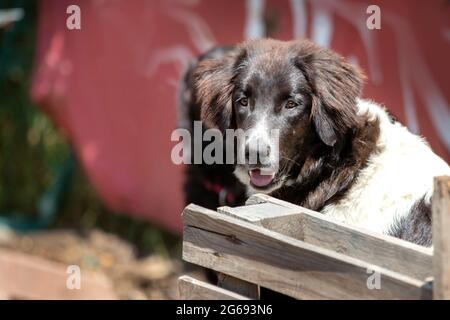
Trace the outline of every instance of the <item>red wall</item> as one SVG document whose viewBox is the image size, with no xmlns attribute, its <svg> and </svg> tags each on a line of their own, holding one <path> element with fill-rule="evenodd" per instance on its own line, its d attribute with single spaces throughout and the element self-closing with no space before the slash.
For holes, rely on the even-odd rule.
<svg viewBox="0 0 450 320">
<path fill-rule="evenodd" d="M 35 72 L 32 93 L 34 98 L 68 136 L 98 193 L 111 208 L 148 219 L 174 231 L 180 231 L 180 215 L 183 205 L 181 168 L 171 164 L 170 152 L 174 143 L 170 141 L 170 134 L 176 126 L 176 88 L 181 72 L 192 57 L 216 44 L 227 44 L 262 35 L 265 30 L 258 28 L 264 20 L 275 27 L 270 30 L 272 37 L 283 39 L 304 36 L 331 47 L 364 68 L 369 76 L 363 95 L 385 104 L 393 114 L 415 131 L 427 137 L 434 149 L 448 161 L 450 157 L 450 76 L 448 60 L 450 53 L 450 6 L 444 1 L 413 1 L 403 0 L 381 1 L 342 1 L 320 0 L 217 1 L 183 0 L 159 1 L 62 1 L 42 0 L 41 4 Z M 366 9 L 369 4 L 378 4 L 381 9 L 381 30 L 368 30 L 366 26 Z M 81 8 L 81 30 L 67 30 L 66 25 L 66 7 L 75 3 Z"/>
</svg>

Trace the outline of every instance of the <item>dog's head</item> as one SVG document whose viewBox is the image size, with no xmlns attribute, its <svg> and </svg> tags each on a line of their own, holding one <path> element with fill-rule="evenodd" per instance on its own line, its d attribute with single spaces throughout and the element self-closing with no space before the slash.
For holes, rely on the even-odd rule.
<svg viewBox="0 0 450 320">
<path fill-rule="evenodd" d="M 360 95 L 362 84 L 362 74 L 353 66 L 345 62 L 342 57 L 327 49 L 319 47 L 308 41 L 298 41 L 284 42 L 267 39 L 245 42 L 221 58 L 204 60 L 197 67 L 194 74 L 194 88 L 201 107 L 202 120 L 209 126 L 225 131 L 225 129 L 244 129 L 247 138 L 241 141 L 238 149 L 245 150 L 246 160 L 250 160 L 251 154 L 256 154 L 256 162 L 247 161 L 242 164 L 237 164 L 235 173 L 240 180 L 260 192 L 270 192 L 278 188 L 289 180 L 292 168 L 301 166 L 301 159 L 316 144 L 332 150 L 356 124 L 356 99 Z"/>
</svg>

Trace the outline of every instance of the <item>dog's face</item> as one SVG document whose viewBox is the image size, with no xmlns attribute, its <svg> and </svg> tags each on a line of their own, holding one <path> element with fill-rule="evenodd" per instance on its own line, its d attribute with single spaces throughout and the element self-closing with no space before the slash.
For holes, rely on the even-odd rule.
<svg viewBox="0 0 450 320">
<path fill-rule="evenodd" d="M 245 153 L 245 163 L 237 164 L 235 174 L 245 184 L 259 192 L 269 193 L 296 178 L 292 175 L 296 167 L 298 173 L 307 154 L 315 145 L 320 144 L 332 150 L 356 122 L 356 99 L 360 93 L 362 80 L 359 71 L 343 61 L 341 57 L 328 50 L 320 48 L 307 41 L 284 42 L 271 40 L 259 40 L 245 43 L 221 58 L 202 61 L 195 70 L 194 81 L 195 90 L 202 109 L 202 119 L 208 126 L 222 129 L 243 129 L 246 133 L 246 138 L 238 141 L 237 149 Z"/>
</svg>

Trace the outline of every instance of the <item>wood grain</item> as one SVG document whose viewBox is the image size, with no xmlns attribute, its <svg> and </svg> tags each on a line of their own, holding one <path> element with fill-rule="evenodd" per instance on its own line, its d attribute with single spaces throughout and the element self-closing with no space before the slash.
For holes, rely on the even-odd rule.
<svg viewBox="0 0 450 320">
<path fill-rule="evenodd" d="M 433 235 L 434 256 L 433 263 L 434 278 L 433 289 L 433 297 L 436 299 L 450 299 L 450 177 L 436 177 L 434 181 L 434 192 L 432 200 L 432 213 Z"/>
<path fill-rule="evenodd" d="M 303 232 L 304 228 L 303 223 L 304 220 L 302 214 L 299 213 L 297 208 L 289 208 L 268 202 L 258 204 L 232 208 L 230 207 L 218 207 L 217 212 L 222 213 L 253 224 L 259 225 L 265 228 L 296 239 L 303 240 L 304 238 Z"/>
<path fill-rule="evenodd" d="M 249 298 L 231 291 L 213 285 L 196 279 L 188 276 L 181 276 L 178 281 L 179 289 L 179 295 L 180 299 L 185 300 L 248 300 Z"/>
<path fill-rule="evenodd" d="M 260 289 L 258 285 L 239 279 L 223 273 L 218 273 L 218 286 L 222 288 L 242 295 L 248 297 L 252 299 L 260 299 Z"/>
<path fill-rule="evenodd" d="M 425 282 L 387 270 L 359 260 L 288 237 L 253 224 L 194 205 L 189 205 L 183 212 L 184 231 L 183 252 L 184 260 L 242 279 L 296 298 L 305 299 L 413 299 L 430 298 L 431 294 L 430 289 L 425 286 Z M 381 289 L 368 289 L 367 282 L 371 275 L 370 270 L 377 270 L 381 280 Z"/>
<path fill-rule="evenodd" d="M 269 203 L 290 209 L 290 216 L 282 215 L 280 221 L 302 229 L 296 233 L 290 230 L 288 235 L 296 234 L 295 238 L 302 240 L 307 243 L 312 244 L 365 261 L 370 263 L 423 281 L 432 275 L 433 251 L 429 248 L 424 247 L 389 236 L 354 227 L 344 224 L 317 212 L 262 194 L 257 194 L 250 197 L 247 203 L 252 206 Z M 270 223 L 259 222 L 259 224 L 271 229 Z M 274 230 L 283 233 L 281 227 L 277 226 Z"/>
</svg>

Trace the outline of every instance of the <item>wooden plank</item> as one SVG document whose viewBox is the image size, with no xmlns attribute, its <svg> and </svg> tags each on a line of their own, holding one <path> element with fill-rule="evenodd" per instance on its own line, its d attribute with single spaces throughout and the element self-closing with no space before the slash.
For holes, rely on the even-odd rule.
<svg viewBox="0 0 450 320">
<path fill-rule="evenodd" d="M 78 300 L 109 299 L 118 299 L 109 280 L 109 279 L 100 274 L 95 274 L 91 272 L 81 270 L 81 289 L 68 289 L 66 285 L 68 276 L 67 272 L 67 266 L 60 263 L 46 260 L 42 258 L 5 249 L 0 249 L 0 291 L 5 293 L 10 297 L 18 299 L 74 299 Z"/>
<path fill-rule="evenodd" d="M 293 238 L 302 240 L 304 239 L 303 230 L 304 230 L 303 223 L 303 218 L 301 214 L 299 214 L 297 208 L 289 208 L 268 202 L 258 204 L 232 208 L 227 206 L 218 208 L 217 211 L 253 224 L 259 225 L 271 230 Z"/>
<path fill-rule="evenodd" d="M 260 299 L 260 289 L 258 285 L 239 279 L 223 273 L 218 273 L 218 286 L 222 288 L 242 295 L 248 297 L 252 299 Z"/>
<path fill-rule="evenodd" d="M 179 287 L 179 293 L 180 299 L 185 300 L 248 300 L 249 298 L 231 291 L 215 286 L 188 276 L 181 276 L 178 281 Z"/>
<path fill-rule="evenodd" d="M 432 249 L 421 246 L 393 237 L 373 232 L 360 228 L 349 226 L 317 212 L 262 194 L 257 194 L 250 197 L 247 203 L 252 205 L 264 203 L 268 203 L 288 208 L 297 212 L 296 214 L 286 215 L 282 216 L 282 222 L 291 224 L 302 229 L 296 238 L 308 243 L 312 244 L 365 261 L 396 272 L 401 273 L 420 280 L 425 280 L 432 275 L 432 265 L 433 253 Z M 275 231 L 279 232 L 282 229 L 278 226 Z M 260 222 L 260 225 L 269 226 L 263 222 Z M 291 235 L 295 232 L 291 230 Z"/>
<path fill-rule="evenodd" d="M 298 213 L 297 208 L 289 208 L 278 204 L 274 204 L 269 202 L 263 202 L 261 203 L 237 207 L 230 207 L 226 206 L 220 207 L 216 211 L 233 216 L 244 221 L 256 224 L 260 224 L 264 221 L 268 219 L 294 215 Z"/>
<path fill-rule="evenodd" d="M 436 177 L 434 181 L 434 192 L 432 200 L 432 213 L 433 235 L 434 256 L 433 263 L 434 278 L 433 289 L 433 295 L 435 299 L 450 299 L 450 177 Z"/>
<path fill-rule="evenodd" d="M 252 224 L 194 205 L 189 205 L 183 212 L 184 231 L 183 254 L 184 260 L 242 279 L 296 298 L 305 299 L 418 299 L 431 297 L 430 289 L 425 286 L 425 282 L 387 270 L 353 258 L 294 239 Z M 371 276 L 370 270 L 376 270 L 381 282 L 381 289 L 369 289 L 367 284 Z"/>
</svg>

